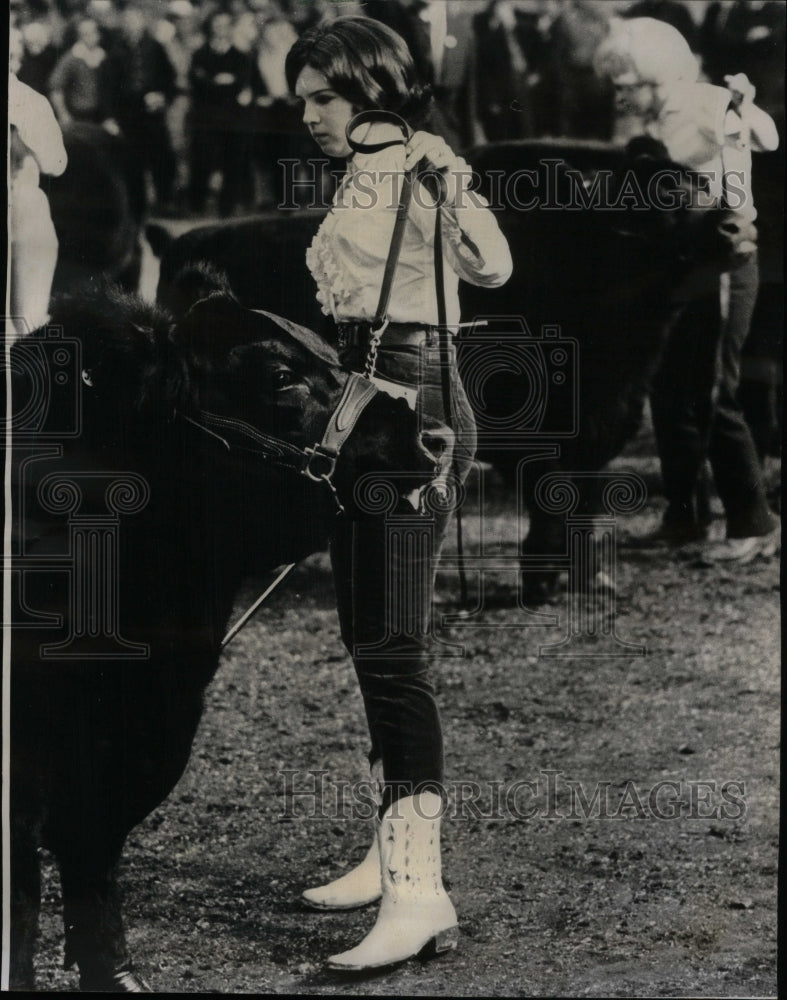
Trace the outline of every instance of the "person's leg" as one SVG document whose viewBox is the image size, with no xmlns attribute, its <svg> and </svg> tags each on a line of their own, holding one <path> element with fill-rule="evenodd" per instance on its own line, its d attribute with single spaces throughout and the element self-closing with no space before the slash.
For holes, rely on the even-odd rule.
<svg viewBox="0 0 787 1000">
<path fill-rule="evenodd" d="M 707 454 L 720 319 L 719 296 L 715 295 L 687 304 L 670 334 L 651 395 L 651 407 L 667 507 L 662 530 L 678 544 L 702 538 L 704 526 L 700 521 L 697 499 L 700 477 Z"/>
<path fill-rule="evenodd" d="M 166 117 L 163 112 L 147 115 L 145 121 L 145 140 L 147 155 L 156 196 L 159 206 L 171 204 L 174 192 L 176 173 L 176 161 Z"/>
<path fill-rule="evenodd" d="M 436 526 L 425 523 L 413 526 L 414 513 L 411 508 L 403 510 L 401 518 L 376 516 L 350 522 L 340 542 L 335 536 L 332 552 L 334 562 L 340 544 L 351 567 L 351 607 L 340 606 L 345 641 L 351 636 L 350 650 L 359 679 L 372 741 L 371 759 L 381 759 L 385 778 L 383 808 L 423 782 L 441 783 L 443 777 L 442 738 L 439 716 L 428 671 L 429 632 Z"/>
<path fill-rule="evenodd" d="M 409 958 L 431 943 L 435 953 L 455 946 L 456 912 L 442 885 L 439 840 L 439 827 L 443 793 L 443 750 L 440 720 L 428 671 L 432 602 L 436 563 L 449 520 L 447 514 L 419 515 L 404 502 L 393 512 L 343 524 L 333 541 L 332 553 L 343 639 L 352 653 L 360 684 L 375 754 L 381 757 L 384 781 L 376 854 L 380 863 L 381 906 L 375 926 L 357 947 L 328 959 L 331 967 L 341 970 L 379 967 Z M 445 416 L 439 389 L 443 381 L 431 362 L 424 367 L 420 353 L 380 351 L 378 373 L 419 384 L 419 405 L 425 410 L 424 419 L 443 420 Z M 461 468 L 466 472 L 474 451 L 474 423 L 452 361 L 448 370 L 452 398 L 451 415 L 460 444 Z M 364 871 L 373 849 L 353 874 L 353 885 Z"/>
<path fill-rule="evenodd" d="M 352 653 L 375 751 L 380 753 L 384 778 L 375 846 L 351 874 L 350 903 L 346 892 L 340 896 L 345 907 L 383 896 L 375 925 L 356 947 L 328 958 L 330 967 L 340 970 L 376 968 L 408 959 L 430 945 L 435 953 L 455 946 L 457 915 L 442 883 L 440 855 L 440 818 L 444 801 L 442 730 L 427 665 L 435 557 L 447 523 L 446 516 L 422 517 L 408 505 L 386 517 L 377 516 L 351 522 L 343 540 L 352 567 L 351 628 L 342 630 L 345 640 L 352 635 Z M 330 895 L 335 899 L 340 887 L 334 882 Z"/>
<path fill-rule="evenodd" d="M 741 364 L 741 352 L 747 336 L 756 301 L 759 279 L 756 255 L 738 269 L 730 273 L 729 308 L 721 343 L 718 392 L 712 424 L 709 453 L 717 489 L 725 510 L 728 538 L 736 539 L 767 535 L 775 529 L 776 521 L 769 508 L 766 498 L 762 468 L 751 433 L 738 400 Z"/>
<path fill-rule="evenodd" d="M 233 126 L 223 131 L 221 137 L 222 165 L 222 186 L 219 198 L 219 211 L 222 216 L 229 216 L 236 207 L 243 203 L 248 194 L 248 175 L 251 167 L 246 161 L 245 134 Z"/>
<path fill-rule="evenodd" d="M 188 198 L 190 209 L 195 212 L 200 212 L 204 210 L 211 167 L 215 159 L 216 151 L 215 145 L 216 139 L 213 129 L 200 128 L 196 123 L 191 133 L 189 175 Z M 199 117 L 200 109 L 193 110 L 195 119 Z"/>
</svg>

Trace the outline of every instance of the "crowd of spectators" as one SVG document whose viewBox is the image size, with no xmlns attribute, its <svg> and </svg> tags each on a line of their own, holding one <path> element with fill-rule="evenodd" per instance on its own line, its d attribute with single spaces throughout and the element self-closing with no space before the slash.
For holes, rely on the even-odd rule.
<svg viewBox="0 0 787 1000">
<path fill-rule="evenodd" d="M 158 210 L 198 214 L 213 206 L 223 215 L 280 200 L 284 173 L 276 167 L 281 158 L 303 159 L 314 155 L 284 77 L 284 57 L 299 34 L 317 22 L 343 14 L 359 12 L 386 22 L 405 37 L 435 95 L 434 127 L 457 149 L 484 141 L 549 135 L 608 140 L 617 137 L 611 85 L 594 71 L 593 58 L 613 16 L 652 16 L 672 23 L 687 38 L 710 82 L 721 83 L 731 67 L 746 73 L 757 89 L 758 103 L 771 113 L 783 133 L 784 111 L 783 51 L 787 5 L 769 0 L 465 0 L 447 3 L 439 0 L 168 0 L 11 0 L 12 20 L 22 33 L 24 49 L 19 79 L 50 98 L 61 124 L 90 120 L 124 136 L 148 171 Z"/>
</svg>

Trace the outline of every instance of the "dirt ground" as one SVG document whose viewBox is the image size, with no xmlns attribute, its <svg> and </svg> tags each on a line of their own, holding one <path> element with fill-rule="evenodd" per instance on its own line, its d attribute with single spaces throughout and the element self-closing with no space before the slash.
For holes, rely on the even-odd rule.
<svg viewBox="0 0 787 1000">
<path fill-rule="evenodd" d="M 122 875 L 129 939 L 138 968 L 157 991 L 350 995 L 671 996 L 775 996 L 779 759 L 779 566 L 776 559 L 721 571 L 663 553 L 646 555 L 621 548 L 617 560 L 617 633 L 646 647 L 646 655 L 547 657 L 538 648 L 561 638 L 566 624 L 566 595 L 539 611 L 557 617 L 551 627 L 518 606 L 515 572 L 488 573 L 483 616 L 438 632 L 441 638 L 465 644 L 466 657 L 438 659 L 435 674 L 444 723 L 451 804 L 444 828 L 444 870 L 461 919 L 458 951 L 431 963 L 413 961 L 385 973 L 347 978 L 324 969 L 324 958 L 357 942 L 373 922 L 375 909 L 333 914 L 308 911 L 297 902 L 301 889 L 338 874 L 360 858 L 371 838 L 371 822 L 351 815 L 351 801 L 335 784 L 365 778 L 365 726 L 357 684 L 339 639 L 327 558 L 319 553 L 302 566 L 228 649 L 206 699 L 206 711 L 187 771 L 171 797 L 129 838 Z M 74 990 L 77 973 L 63 971 L 58 878 L 47 864 L 37 977 L 40 990 Z M 662 506 L 650 444 L 641 440 L 615 465 L 641 473 L 652 495 L 643 512 L 618 521 L 619 540 L 655 527 Z M 489 551 L 514 556 L 517 548 L 514 495 L 492 477 L 484 517 Z M 443 575 L 439 614 L 455 610 L 456 580 Z M 314 788 L 314 769 L 325 770 L 321 816 L 309 795 L 289 796 Z M 470 552 L 478 540 L 478 510 L 471 499 L 465 521 Z M 238 614 L 260 590 L 253 580 L 238 600 Z M 599 651 L 599 639 L 588 641 L 586 652 Z"/>
</svg>

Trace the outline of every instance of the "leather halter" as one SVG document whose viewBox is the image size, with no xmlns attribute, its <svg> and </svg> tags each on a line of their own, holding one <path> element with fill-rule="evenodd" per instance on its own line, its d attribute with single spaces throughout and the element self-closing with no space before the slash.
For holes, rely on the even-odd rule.
<svg viewBox="0 0 787 1000">
<path fill-rule="evenodd" d="M 357 373 L 350 372 L 342 395 L 329 420 L 321 440 L 310 447 L 300 448 L 280 438 L 267 434 L 245 421 L 202 409 L 198 411 L 199 420 L 181 413 L 184 420 L 217 439 L 231 452 L 241 451 L 259 456 L 270 463 L 303 475 L 315 482 L 323 482 L 332 490 L 340 512 L 344 509 L 337 495 L 333 480 L 340 453 L 353 431 L 362 413 L 379 391 L 374 384 Z"/>
</svg>

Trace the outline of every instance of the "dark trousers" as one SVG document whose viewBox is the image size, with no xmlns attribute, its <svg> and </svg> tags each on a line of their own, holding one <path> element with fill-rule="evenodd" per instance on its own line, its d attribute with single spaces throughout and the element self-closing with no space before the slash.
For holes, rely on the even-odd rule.
<svg viewBox="0 0 787 1000">
<path fill-rule="evenodd" d="M 745 264 L 731 273 L 727 321 L 722 321 L 718 294 L 688 304 L 672 330 L 653 390 L 651 402 L 665 494 L 668 504 L 664 522 L 674 525 L 697 525 L 709 520 L 702 498 L 702 473 L 706 458 L 710 459 L 716 487 L 724 507 L 729 538 L 765 535 L 776 526 L 767 504 L 760 461 L 751 434 L 738 401 L 742 349 L 748 333 L 760 279 L 755 254 Z"/>
<path fill-rule="evenodd" d="M 427 784 L 436 791 L 443 781 L 443 749 L 440 719 L 429 674 L 431 611 L 436 564 L 451 516 L 442 513 L 419 515 L 404 500 L 395 511 L 383 515 L 339 516 L 330 547 L 342 639 L 353 659 L 362 694 L 371 738 L 370 760 L 382 760 L 385 783 L 383 807 Z M 376 372 L 419 387 L 417 406 L 422 413 L 445 420 L 439 368 L 416 347 L 380 348 Z M 451 423 L 456 436 L 455 473 L 465 479 L 475 451 L 475 423 L 457 372 L 453 351 L 450 347 Z M 363 357 L 355 352 L 342 359 L 356 370 L 362 370 Z"/>
<path fill-rule="evenodd" d="M 162 203 L 170 202 L 173 196 L 175 179 L 177 166 L 168 127 L 164 113 L 147 113 L 144 108 L 127 113 L 121 117 L 119 124 L 131 148 L 132 154 L 142 167 L 150 171 L 158 201 Z"/>
<path fill-rule="evenodd" d="M 200 127 L 196 121 L 199 109 L 193 111 L 195 122 L 191 138 L 190 159 L 189 204 L 192 211 L 202 211 L 205 205 L 211 173 L 215 170 L 221 170 L 222 184 L 219 196 L 219 210 L 222 215 L 228 215 L 236 205 L 248 198 L 248 161 L 244 154 L 248 143 L 246 133 L 232 128 Z"/>
</svg>

